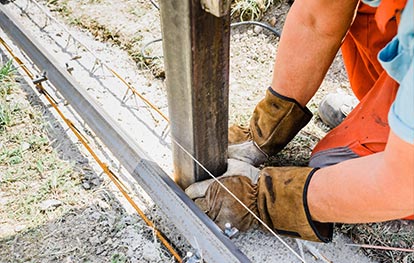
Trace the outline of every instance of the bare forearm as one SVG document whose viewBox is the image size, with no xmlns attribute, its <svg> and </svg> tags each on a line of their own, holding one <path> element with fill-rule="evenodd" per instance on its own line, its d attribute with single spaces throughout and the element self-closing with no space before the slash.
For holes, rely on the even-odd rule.
<svg viewBox="0 0 414 263">
<path fill-rule="evenodd" d="M 304 106 L 314 94 L 321 83 L 341 44 L 343 38 L 351 24 L 358 1 L 356 0 L 341 1 L 321 0 L 297 0 L 294 3 L 287 17 L 280 42 L 274 68 L 272 88 L 279 93 L 288 97 L 295 98 L 298 102 Z"/>
<path fill-rule="evenodd" d="M 376 222 L 402 218 L 414 213 L 414 145 L 402 141 L 391 133 L 388 145 L 384 152 L 343 162 L 336 165 L 318 170 L 311 181 L 308 192 L 308 201 L 311 214 L 314 220 L 325 222 L 334 222 L 353 223 Z"/>
</svg>

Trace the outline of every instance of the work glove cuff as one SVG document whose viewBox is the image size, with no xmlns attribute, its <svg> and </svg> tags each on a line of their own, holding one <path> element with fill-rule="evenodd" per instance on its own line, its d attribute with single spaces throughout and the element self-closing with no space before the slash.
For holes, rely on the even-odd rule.
<svg viewBox="0 0 414 263">
<path fill-rule="evenodd" d="M 248 128 L 236 125 L 230 127 L 228 132 L 229 152 L 229 158 L 237 159 L 251 164 L 257 166 L 265 162 L 268 157 L 274 155 L 283 149 L 304 126 L 309 122 L 312 117 L 312 113 L 306 107 L 302 107 L 296 100 L 289 98 L 277 93 L 269 87 L 264 98 L 257 105 L 254 111 Z"/>
<path fill-rule="evenodd" d="M 307 220 L 316 237 L 320 240 L 319 241 L 327 243 L 332 241 L 333 231 L 333 223 L 323 223 L 316 221 L 312 220 L 312 217 L 310 213 L 307 198 L 308 190 L 310 182 L 314 174 L 319 168 L 314 168 L 309 174 L 306 179 L 303 191 L 303 205 L 305 212 Z"/>
<path fill-rule="evenodd" d="M 313 175 L 316 170 L 308 167 L 267 167 L 262 170 L 258 183 L 258 195 L 257 199 L 259 216 L 266 224 L 276 232 L 280 234 L 312 241 L 323 242 L 328 242 L 332 240 L 333 224 L 329 223 L 322 223 L 312 220 L 309 210 L 307 200 L 307 193 L 308 187 Z"/>
<path fill-rule="evenodd" d="M 274 155 L 284 148 L 303 127 L 309 122 L 312 117 L 312 114 L 308 108 L 301 106 L 296 100 L 284 96 L 278 93 L 269 87 L 263 100 L 258 103 L 253 113 L 250 123 L 250 136 L 260 149 L 270 156 Z"/>
</svg>

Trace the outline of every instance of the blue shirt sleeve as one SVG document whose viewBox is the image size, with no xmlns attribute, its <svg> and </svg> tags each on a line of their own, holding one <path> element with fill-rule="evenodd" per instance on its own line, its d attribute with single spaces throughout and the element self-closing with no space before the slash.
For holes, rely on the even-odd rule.
<svg viewBox="0 0 414 263">
<path fill-rule="evenodd" d="M 372 7 L 378 7 L 381 1 L 382 0 L 362 0 L 363 3 L 368 5 Z"/>
<path fill-rule="evenodd" d="M 402 12 L 397 34 L 391 42 L 378 54 L 378 58 L 384 68 L 390 76 L 400 84 L 396 97 L 389 111 L 388 120 L 390 127 L 394 133 L 404 140 L 410 143 L 414 143 L 414 58 L 414 14 L 413 0 L 408 0 L 403 12 Z"/>
</svg>

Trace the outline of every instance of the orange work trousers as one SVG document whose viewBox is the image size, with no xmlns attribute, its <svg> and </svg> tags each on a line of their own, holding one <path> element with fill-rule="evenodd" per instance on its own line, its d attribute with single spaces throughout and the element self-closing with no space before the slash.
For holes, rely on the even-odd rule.
<svg viewBox="0 0 414 263">
<path fill-rule="evenodd" d="M 317 144 L 312 153 L 310 166 L 317 167 L 322 167 L 335 164 L 348 159 L 361 157 L 378 152 L 384 151 L 390 129 L 388 123 L 388 113 L 391 105 L 395 98 L 399 85 L 382 68 L 377 58 L 378 52 L 397 34 L 397 23 L 395 19 L 387 21 L 384 33 L 379 30 L 375 16 L 376 8 L 361 4 L 358 9 L 357 15 L 343 43 L 341 49 L 345 66 L 353 92 L 360 102 L 356 107 L 341 124 L 332 130 Z M 409 217 L 414 220 L 414 215 Z"/>
<path fill-rule="evenodd" d="M 398 84 L 384 71 L 377 58 L 379 52 L 397 33 L 397 24 L 395 20 L 391 20 L 387 25 L 387 30 L 383 34 L 378 28 L 375 18 L 376 8 L 361 4 L 358 9 L 357 15 L 343 43 L 341 49 L 345 66 L 353 92 L 360 101 L 356 107 L 340 125 L 328 133 L 317 145 L 313 151 L 310 162 L 320 164 L 315 166 L 324 166 L 331 165 L 350 158 L 364 156 L 384 150 L 389 135 L 388 112 L 398 89 Z"/>
</svg>

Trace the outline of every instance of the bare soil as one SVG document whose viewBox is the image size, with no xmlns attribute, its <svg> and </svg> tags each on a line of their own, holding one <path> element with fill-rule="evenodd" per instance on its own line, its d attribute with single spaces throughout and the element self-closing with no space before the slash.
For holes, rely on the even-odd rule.
<svg viewBox="0 0 414 263">
<path fill-rule="evenodd" d="M 137 214 L 131 212 L 131 208 L 120 203 L 107 178 L 103 177 L 98 169 L 90 164 L 90 160 L 68 136 L 67 131 L 57 120 L 49 106 L 42 101 L 21 75 L 16 72 L 6 82 L 0 81 L 1 91 L 6 86 L 10 85 L 6 94 L 0 98 L 0 106 L 3 115 L 3 108 L 12 107 L 13 111 L 9 112 L 10 122 L 1 122 L 0 130 L 0 262 L 173 262 L 172 256 L 161 246 L 154 233 Z M 8 58 L 3 57 L 0 67 L 6 64 Z M 146 205 L 151 209 L 151 204 Z"/>
</svg>

